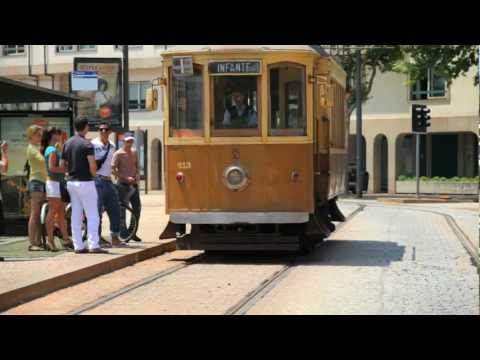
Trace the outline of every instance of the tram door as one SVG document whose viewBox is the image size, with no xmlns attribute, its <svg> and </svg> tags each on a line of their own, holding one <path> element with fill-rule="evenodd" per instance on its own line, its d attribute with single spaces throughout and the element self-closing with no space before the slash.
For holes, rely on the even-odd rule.
<svg viewBox="0 0 480 360">
<path fill-rule="evenodd" d="M 328 112 L 325 106 L 326 92 L 325 83 L 322 82 L 317 78 L 314 85 L 314 111 L 315 146 L 317 154 L 317 158 L 315 162 L 315 184 L 317 196 L 322 196 L 318 200 L 326 200 L 329 184 L 329 155 L 330 133 L 330 120 Z M 318 74 L 321 68 L 318 66 L 314 73 Z"/>
</svg>

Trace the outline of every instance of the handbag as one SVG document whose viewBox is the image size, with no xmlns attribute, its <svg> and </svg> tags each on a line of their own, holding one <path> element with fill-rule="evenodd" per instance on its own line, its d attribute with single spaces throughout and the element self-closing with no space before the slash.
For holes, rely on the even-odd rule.
<svg viewBox="0 0 480 360">
<path fill-rule="evenodd" d="M 71 202 L 70 196 L 68 191 L 67 188 L 67 184 L 65 180 L 63 180 L 59 182 L 60 186 L 60 190 L 62 201 L 67 204 Z"/>
</svg>

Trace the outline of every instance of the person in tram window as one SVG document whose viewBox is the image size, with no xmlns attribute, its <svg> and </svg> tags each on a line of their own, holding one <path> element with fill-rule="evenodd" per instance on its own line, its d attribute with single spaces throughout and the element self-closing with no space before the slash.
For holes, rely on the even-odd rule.
<svg viewBox="0 0 480 360">
<path fill-rule="evenodd" d="M 247 105 L 245 95 L 240 92 L 236 91 L 232 93 L 232 106 L 227 108 L 225 112 L 224 117 L 223 126 L 227 128 L 256 128 L 258 124 L 257 121 L 257 114 L 253 107 Z"/>
</svg>

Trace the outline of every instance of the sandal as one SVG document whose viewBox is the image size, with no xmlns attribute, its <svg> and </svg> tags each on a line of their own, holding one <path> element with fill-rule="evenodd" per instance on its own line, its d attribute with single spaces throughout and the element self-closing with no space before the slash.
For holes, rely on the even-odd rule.
<svg viewBox="0 0 480 360">
<path fill-rule="evenodd" d="M 41 251 L 45 251 L 45 249 L 39 246 L 35 245 L 31 245 L 28 247 L 28 251 L 33 252 Z"/>
<path fill-rule="evenodd" d="M 62 242 L 62 245 L 65 249 L 70 250 L 74 250 L 74 246 L 72 241 L 71 240 L 68 242 Z"/>
</svg>

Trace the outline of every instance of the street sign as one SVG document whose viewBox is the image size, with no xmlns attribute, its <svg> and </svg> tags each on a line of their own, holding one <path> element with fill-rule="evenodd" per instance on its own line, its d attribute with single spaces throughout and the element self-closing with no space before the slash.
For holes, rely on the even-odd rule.
<svg viewBox="0 0 480 360">
<path fill-rule="evenodd" d="M 71 81 L 72 85 L 72 91 L 98 91 L 98 76 L 97 72 L 93 71 L 73 71 L 71 75 L 72 77 Z"/>
</svg>

